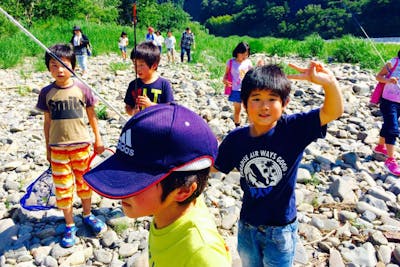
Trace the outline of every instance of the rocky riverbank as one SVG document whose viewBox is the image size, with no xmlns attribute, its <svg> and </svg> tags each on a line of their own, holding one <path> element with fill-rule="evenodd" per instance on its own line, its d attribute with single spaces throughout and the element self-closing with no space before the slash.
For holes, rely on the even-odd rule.
<svg viewBox="0 0 400 267">
<path fill-rule="evenodd" d="M 327 137 L 312 144 L 306 149 L 298 177 L 296 192 L 298 211 L 300 243 L 296 257 L 296 266 L 399 266 L 400 262 L 400 196 L 400 182 L 398 178 L 388 174 L 383 167 L 383 158 L 374 154 L 372 150 L 377 140 L 381 123 L 380 111 L 368 103 L 370 92 L 375 84 L 374 74 L 351 64 L 329 64 L 339 81 L 345 98 L 345 114 L 338 120 L 329 124 Z M 93 213 L 107 222 L 109 229 L 102 238 L 94 238 L 82 223 L 80 203 L 76 200 L 74 212 L 80 242 L 72 248 L 66 249 L 60 247 L 59 242 L 64 227 L 62 213 L 56 210 L 29 212 L 20 207 L 19 201 L 29 183 L 47 168 L 42 126 L 43 116 L 34 109 L 40 89 L 52 80 L 48 72 L 33 72 L 31 63 L 28 59 L 23 65 L 11 70 L 0 70 L 0 241 L 0 266 L 114 266 L 146 266 L 147 231 L 151 218 L 130 219 L 124 216 L 118 201 L 102 198 L 97 195 L 93 197 Z M 177 64 L 169 65 L 162 61 L 158 72 L 172 82 L 176 101 L 199 113 L 207 121 L 218 138 L 222 139 L 234 126 L 232 119 L 232 106 L 223 95 L 215 93 L 211 85 L 222 82 L 210 79 L 206 68 L 200 64 Z M 236 224 L 241 204 L 241 195 L 238 172 L 227 175 L 219 174 L 212 176 L 204 196 L 222 234 L 232 249 L 235 267 L 241 266 L 235 247 Z M 127 70 L 113 70 L 109 64 L 122 61 L 117 54 L 89 58 L 89 74 L 84 79 L 107 101 L 122 113 L 124 109 L 123 99 L 128 83 L 135 77 L 130 66 Z M 293 84 L 292 98 L 287 113 L 310 110 L 321 105 L 324 91 L 319 87 L 306 82 L 297 82 Z M 108 108 L 107 120 L 99 120 L 101 132 L 106 146 L 112 147 L 116 145 L 121 128 L 121 119 Z M 296 58 L 266 58 L 266 61 L 283 62 L 292 62 L 305 66 L 306 62 Z"/>
</svg>

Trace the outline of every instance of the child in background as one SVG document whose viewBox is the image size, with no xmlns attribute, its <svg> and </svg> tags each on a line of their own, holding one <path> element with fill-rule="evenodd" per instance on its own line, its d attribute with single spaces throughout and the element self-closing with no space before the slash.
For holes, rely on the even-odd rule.
<svg viewBox="0 0 400 267">
<path fill-rule="evenodd" d="M 326 135 L 327 125 L 330 121 L 337 119 L 343 112 L 343 105 L 342 96 L 335 76 L 327 69 L 317 62 L 312 61 L 307 69 L 288 64 L 301 73 L 286 77 L 280 67 L 273 65 L 260 66 L 248 71 L 242 82 L 241 98 L 251 124 L 247 127 L 239 128 L 228 134 L 219 147 L 218 155 L 214 165 L 215 169 L 227 174 L 236 167 L 239 171 L 241 178 L 240 184 L 243 191 L 243 197 L 240 218 L 238 225 L 238 250 L 243 266 L 265 266 L 292 267 L 296 246 L 298 225 L 296 211 L 295 191 L 297 172 L 304 150 L 311 142 Z M 283 114 L 289 102 L 291 83 L 288 78 L 306 80 L 321 85 L 326 93 L 322 107 L 308 112 L 289 115 Z"/>
<path fill-rule="evenodd" d="M 44 113 L 44 131 L 47 154 L 47 159 L 51 164 L 52 174 L 55 187 L 56 200 L 58 208 L 63 210 L 66 226 L 64 235 L 61 241 L 61 247 L 71 247 L 76 243 L 76 228 L 73 217 L 73 196 L 76 185 L 77 195 L 81 198 L 83 210 L 83 222 L 89 226 L 97 236 L 102 234 L 107 228 L 105 224 L 91 213 L 91 197 L 92 191 L 83 180 L 83 174 L 89 168 L 90 150 L 91 139 L 84 118 L 85 110 L 95 138 L 94 147 L 94 153 L 101 154 L 104 148 L 99 131 L 94 107 L 96 100 L 90 89 L 78 81 L 72 79 L 71 74 L 61 63 L 54 59 L 46 51 L 45 62 L 47 67 L 55 81 L 41 90 L 36 107 Z M 66 44 L 58 44 L 51 47 L 50 51 L 60 59 L 68 67 L 73 70 L 76 64 L 76 58 L 72 47 Z"/>
<path fill-rule="evenodd" d="M 81 28 L 78 26 L 74 26 L 73 29 L 73 34 L 70 41 L 74 48 L 74 52 L 78 62 L 79 67 L 80 67 L 82 72 L 82 76 L 86 75 L 87 69 L 87 60 L 88 52 L 87 48 L 88 48 L 90 42 L 87 36 L 83 33 Z"/>
<path fill-rule="evenodd" d="M 148 31 L 145 36 L 145 41 L 151 41 L 151 42 L 155 43 L 155 39 L 154 28 L 152 27 L 148 27 Z"/>
<path fill-rule="evenodd" d="M 118 42 L 119 49 L 120 49 L 123 60 L 126 61 L 127 57 L 126 55 L 127 49 L 128 43 L 129 45 L 129 40 L 126 33 L 123 31 L 121 34 L 121 35 Z"/>
<path fill-rule="evenodd" d="M 400 87 L 398 83 L 400 76 L 400 68 L 399 64 L 400 52 L 399 50 L 397 57 L 393 58 L 383 66 L 381 70 L 376 77 L 377 81 L 385 83 L 385 86 L 381 97 L 379 106 L 383 117 L 383 124 L 380 133 L 379 144 L 375 147 L 374 152 L 388 156 L 384 164 L 385 168 L 392 174 L 396 176 L 400 176 L 400 169 L 395 158 L 395 142 L 400 133 L 398 120 L 400 115 Z"/>
<path fill-rule="evenodd" d="M 181 61 L 183 64 L 184 60 L 184 56 L 186 53 L 187 57 L 187 62 L 190 62 L 191 60 L 191 51 L 192 45 L 194 49 L 195 47 L 195 37 L 193 33 L 190 28 L 191 27 L 187 27 L 184 32 L 183 32 L 180 40 L 181 56 Z"/>
<path fill-rule="evenodd" d="M 167 50 L 167 54 L 168 62 L 170 62 L 174 63 L 175 51 L 176 38 L 172 35 L 172 31 L 169 30 L 167 33 L 167 38 L 165 39 L 165 43 Z"/>
<path fill-rule="evenodd" d="M 166 103 L 174 101 L 171 84 L 168 80 L 158 75 L 157 70 L 160 59 L 160 49 L 150 41 L 148 42 L 143 42 L 137 45 L 131 52 L 131 56 L 138 78 L 132 81 L 129 85 L 124 99 L 126 112 L 130 115 L 134 115 L 142 109 L 149 107 L 158 103 Z"/>
<path fill-rule="evenodd" d="M 248 58 L 250 54 L 250 49 L 249 45 L 245 42 L 240 42 L 235 48 L 232 53 L 233 58 L 229 59 L 226 64 L 225 74 L 223 79 L 223 83 L 228 86 L 232 86 L 232 91 L 228 98 L 229 101 L 233 102 L 234 112 L 234 122 L 236 127 L 240 126 L 241 98 L 240 100 L 241 83 L 243 78 L 248 70 L 252 68 L 252 62 Z M 231 76 L 231 80 L 227 79 Z"/>
<path fill-rule="evenodd" d="M 198 115 L 185 107 L 172 103 L 152 106 L 139 113 L 127 122 L 121 133 L 115 154 L 93 169 L 85 174 L 85 179 L 94 190 L 105 197 L 122 200 L 122 208 L 127 216 L 133 218 L 152 215 L 153 219 L 149 232 L 149 266 L 166 267 L 231 267 L 231 257 L 224 240 L 220 235 L 204 201 L 202 193 L 207 184 L 208 175 L 217 151 L 217 140 L 206 122 Z"/>
<path fill-rule="evenodd" d="M 162 36 L 160 31 L 158 30 L 157 29 L 155 36 L 155 42 L 160 51 L 160 54 L 162 54 L 162 46 L 164 43 L 164 37 Z"/>
</svg>

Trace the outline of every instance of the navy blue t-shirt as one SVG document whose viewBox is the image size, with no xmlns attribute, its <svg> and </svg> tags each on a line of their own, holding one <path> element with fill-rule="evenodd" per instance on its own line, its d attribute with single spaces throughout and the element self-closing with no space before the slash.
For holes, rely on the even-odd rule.
<svg viewBox="0 0 400 267">
<path fill-rule="evenodd" d="M 136 100 L 138 96 L 146 95 L 153 103 L 168 103 L 174 101 L 172 88 L 170 82 L 164 78 L 160 77 L 152 83 L 147 84 L 143 83 L 139 77 L 137 80 L 137 88 L 135 91 L 135 80 L 130 83 L 127 90 L 124 100 L 124 102 L 134 108 L 136 104 Z"/>
<path fill-rule="evenodd" d="M 241 178 L 240 183 L 244 193 L 240 219 L 255 226 L 262 225 L 284 225 L 296 218 L 295 187 L 298 167 L 305 148 L 316 139 L 325 137 L 327 126 L 320 126 L 319 109 L 308 112 L 282 116 L 275 127 L 265 134 L 257 137 L 250 137 L 250 127 L 240 128 L 230 133 L 221 143 L 215 164 L 215 168 L 224 173 L 228 173 L 234 168 L 240 171 Z"/>
</svg>

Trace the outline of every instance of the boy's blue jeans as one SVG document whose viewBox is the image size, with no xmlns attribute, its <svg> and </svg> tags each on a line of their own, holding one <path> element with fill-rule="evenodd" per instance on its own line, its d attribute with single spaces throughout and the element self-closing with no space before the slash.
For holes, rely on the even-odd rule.
<svg viewBox="0 0 400 267">
<path fill-rule="evenodd" d="M 87 56 L 85 55 L 76 55 L 76 58 L 78 62 L 79 66 L 82 70 L 82 71 L 86 71 L 87 69 Z"/>
<path fill-rule="evenodd" d="M 296 220 L 292 223 L 285 226 L 262 226 L 256 227 L 240 220 L 238 224 L 238 250 L 242 263 L 243 267 L 292 267 L 296 248 L 297 239 L 298 221 Z"/>
</svg>

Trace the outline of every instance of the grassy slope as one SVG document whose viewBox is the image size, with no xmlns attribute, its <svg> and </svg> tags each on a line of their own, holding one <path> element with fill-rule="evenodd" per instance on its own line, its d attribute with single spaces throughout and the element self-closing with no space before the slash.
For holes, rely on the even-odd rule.
<svg viewBox="0 0 400 267">
<path fill-rule="evenodd" d="M 340 39 L 327 42 L 315 35 L 309 37 L 302 41 L 265 37 L 256 39 L 246 36 L 232 36 L 228 38 L 217 37 L 207 34 L 199 24 L 190 25 L 196 37 L 196 47 L 193 52 L 194 63 L 199 62 L 205 64 L 211 73 L 211 78 L 222 77 L 226 60 L 230 57 L 233 49 L 239 41 L 245 41 L 249 43 L 253 53 L 262 53 L 281 56 L 296 55 L 303 57 L 312 57 L 324 61 L 331 57 L 340 62 L 347 62 L 355 64 L 360 64 L 362 68 L 367 68 L 376 71 L 381 68 L 383 63 L 368 41 L 347 36 Z M 133 27 L 89 23 L 81 21 L 69 21 L 54 20 L 43 22 L 30 29 L 31 33 L 47 47 L 59 42 L 69 42 L 73 25 L 80 25 L 86 35 L 90 38 L 94 51 L 94 55 L 115 52 L 119 52 L 117 44 L 121 31 L 127 32 L 130 40 L 129 52 L 133 46 L 134 35 Z M 37 58 L 35 70 L 44 70 L 43 58 L 44 50 L 16 27 L 14 33 L 0 39 L 0 68 L 8 68 L 16 66 L 24 57 L 32 56 Z M 398 45 L 392 44 L 375 44 L 384 61 L 397 55 Z M 137 28 L 137 42 L 144 41 L 145 30 Z M 181 30 L 175 30 L 174 34 L 179 44 Z"/>
</svg>

